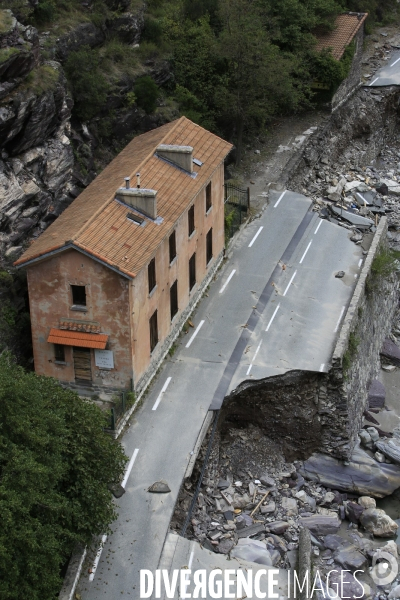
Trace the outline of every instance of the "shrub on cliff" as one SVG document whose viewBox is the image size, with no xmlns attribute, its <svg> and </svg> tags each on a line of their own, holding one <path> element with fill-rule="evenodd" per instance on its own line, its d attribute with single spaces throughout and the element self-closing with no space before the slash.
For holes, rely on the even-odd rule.
<svg viewBox="0 0 400 600">
<path fill-rule="evenodd" d="M 121 446 L 103 431 L 106 419 L 100 409 L 92 403 L 82 401 L 76 393 L 62 388 L 55 380 L 26 372 L 16 364 L 10 354 L 4 353 L 0 357 L 0 509 L 1 518 L 0 539 L 0 597 L 9 600 L 54 600 L 60 588 L 60 567 L 67 559 L 76 543 L 89 544 L 93 535 L 104 533 L 115 516 L 115 507 L 108 486 L 119 482 L 125 466 L 125 458 Z"/>
<path fill-rule="evenodd" d="M 74 101 L 74 112 L 77 117 L 84 121 L 91 119 L 99 113 L 105 104 L 110 87 L 105 78 L 101 70 L 99 54 L 88 46 L 82 46 L 79 50 L 70 53 L 65 64 L 65 70 L 72 89 Z"/>
<path fill-rule="evenodd" d="M 157 100 L 159 96 L 159 89 L 157 85 L 154 81 L 150 76 L 144 76 L 137 79 L 134 87 L 134 91 L 136 98 L 136 102 L 138 106 L 144 109 L 147 114 L 153 113 L 156 108 L 157 104 Z"/>
</svg>

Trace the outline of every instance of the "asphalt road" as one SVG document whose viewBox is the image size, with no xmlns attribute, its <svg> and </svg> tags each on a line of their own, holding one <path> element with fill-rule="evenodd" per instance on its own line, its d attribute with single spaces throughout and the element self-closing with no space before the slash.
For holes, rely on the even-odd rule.
<svg viewBox="0 0 400 600">
<path fill-rule="evenodd" d="M 388 60 L 386 65 L 380 69 L 371 77 L 371 82 L 365 87 L 379 87 L 395 85 L 400 85 L 400 52 L 394 52 Z"/>
<path fill-rule="evenodd" d="M 91 576 L 84 570 L 78 585 L 83 600 L 129 596 L 138 598 L 140 569 L 156 570 L 179 490 L 198 435 L 211 403 L 218 403 L 224 389 L 231 389 L 246 374 L 259 341 L 264 340 L 249 374 L 256 378 L 293 368 L 319 369 L 323 362 L 327 366 L 336 335 L 334 328 L 342 309 L 349 301 L 359 267 L 360 251 L 348 238 L 349 231 L 318 219 L 310 210 L 310 200 L 298 194 L 286 192 L 272 194 L 270 203 L 262 215 L 243 230 L 235 242 L 230 255 L 192 318 L 195 327 L 181 337 L 173 358 L 166 361 L 142 406 L 131 419 L 131 424 L 122 441 L 127 455 L 132 458 L 124 481 L 126 492 L 118 501 L 119 517 L 112 527 L 113 533 L 107 539 Z M 147 491 L 149 486 L 157 480 L 165 480 L 172 491 L 167 494 L 152 494 Z M 347 271 L 346 280 L 334 280 L 333 273 L 341 269 Z M 279 301 L 281 305 L 268 332 L 264 332 Z M 282 269 L 281 258 L 287 268 Z"/>
</svg>

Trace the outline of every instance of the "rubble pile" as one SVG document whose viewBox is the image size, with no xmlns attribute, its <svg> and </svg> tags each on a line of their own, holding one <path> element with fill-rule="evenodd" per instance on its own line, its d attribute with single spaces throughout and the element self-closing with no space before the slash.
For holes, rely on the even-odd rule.
<svg viewBox="0 0 400 600">
<path fill-rule="evenodd" d="M 392 247 L 400 250 L 400 135 L 390 148 L 385 147 L 377 158 L 370 165 L 363 167 L 357 166 L 357 156 L 362 150 L 363 142 L 359 140 L 349 149 L 345 152 L 340 162 L 331 165 L 328 157 L 323 156 L 315 167 L 304 177 L 302 193 L 312 198 L 314 204 L 313 209 L 318 212 L 321 217 L 348 229 L 352 232 L 351 239 L 357 244 L 361 244 L 366 233 L 373 233 L 381 215 L 387 215 L 389 228 L 388 236 Z"/>
<path fill-rule="evenodd" d="M 348 574 L 350 589 L 359 590 L 352 574 L 357 569 L 367 569 L 380 547 L 397 557 L 397 545 L 388 539 L 396 534 L 398 526 L 384 511 L 376 507 L 376 500 L 371 497 L 342 492 L 322 485 L 317 481 L 307 481 L 302 475 L 304 463 L 297 461 L 290 463 L 286 462 L 277 445 L 252 424 L 245 429 L 231 427 L 225 432 L 223 427 L 214 440 L 210 459 L 206 468 L 197 502 L 192 513 L 187 535 L 209 550 L 256 563 L 281 568 L 292 568 L 298 546 L 300 528 L 306 527 L 310 530 L 315 564 L 322 571 L 350 569 Z M 172 529 L 179 532 L 192 500 L 207 446 L 206 439 L 191 479 L 186 480 L 182 488 L 171 524 Z M 382 592 L 380 600 L 386 599 L 387 595 Z"/>
</svg>

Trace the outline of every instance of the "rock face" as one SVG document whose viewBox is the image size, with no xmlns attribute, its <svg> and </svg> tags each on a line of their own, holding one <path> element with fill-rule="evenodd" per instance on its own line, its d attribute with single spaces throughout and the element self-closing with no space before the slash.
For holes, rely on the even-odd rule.
<svg viewBox="0 0 400 600">
<path fill-rule="evenodd" d="M 385 339 L 385 340 L 381 350 L 381 355 L 390 360 L 392 364 L 397 365 L 395 366 L 400 366 L 400 348 L 389 338 Z"/>
<path fill-rule="evenodd" d="M 352 455 L 350 462 L 346 465 L 342 462 L 327 455 L 315 454 L 305 461 L 300 469 L 301 474 L 307 479 L 318 482 L 333 489 L 364 495 L 369 495 L 379 498 L 392 494 L 400 485 L 400 467 L 392 464 L 379 464 L 357 445 Z"/>
<path fill-rule="evenodd" d="M 56 45 L 56 56 L 62 63 L 66 60 L 71 52 L 79 50 L 82 45 L 86 45 L 92 48 L 101 45 L 105 40 L 105 35 L 102 30 L 97 27 L 91 22 L 81 23 L 70 32 L 60 37 Z"/>
<path fill-rule="evenodd" d="M 107 27 L 112 34 L 116 35 L 125 42 L 131 44 L 137 44 L 140 40 L 141 33 L 144 25 L 144 7 L 136 13 L 127 12 L 107 22 Z"/>
<path fill-rule="evenodd" d="M 363 526 L 368 532 L 373 533 L 377 537 L 391 537 L 395 535 L 399 525 L 394 521 L 381 509 L 373 508 L 369 508 L 364 511 L 360 517 L 360 521 Z"/>
</svg>

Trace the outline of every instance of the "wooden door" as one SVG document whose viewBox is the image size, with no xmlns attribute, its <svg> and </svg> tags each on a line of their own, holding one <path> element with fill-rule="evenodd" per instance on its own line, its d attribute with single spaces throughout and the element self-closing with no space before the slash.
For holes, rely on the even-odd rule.
<svg viewBox="0 0 400 600">
<path fill-rule="evenodd" d="M 74 347 L 73 352 L 74 364 L 75 376 L 75 380 L 80 382 L 89 383 L 92 381 L 91 358 L 91 353 L 90 349 L 86 348 L 82 348 Z"/>
</svg>

